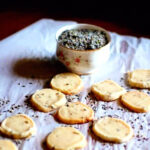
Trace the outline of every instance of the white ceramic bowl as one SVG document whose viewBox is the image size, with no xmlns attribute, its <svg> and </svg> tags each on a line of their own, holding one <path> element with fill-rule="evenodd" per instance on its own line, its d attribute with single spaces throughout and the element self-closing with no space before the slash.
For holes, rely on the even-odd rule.
<svg viewBox="0 0 150 150">
<path fill-rule="evenodd" d="M 75 24 L 77 25 L 73 25 L 65 26 L 59 29 L 56 34 L 57 45 L 57 49 L 56 52 L 58 60 L 64 64 L 70 71 L 75 73 L 78 74 L 89 74 L 94 72 L 98 70 L 102 64 L 103 66 L 106 61 L 107 61 L 110 55 L 110 43 L 111 39 L 109 33 L 104 29 L 100 27 L 94 25 L 86 24 Z M 76 50 L 65 47 L 60 44 L 59 45 L 58 39 L 62 32 L 66 30 L 70 30 L 71 29 L 93 29 L 103 31 L 105 32 L 108 40 L 108 43 L 104 46 L 98 49 L 88 50 Z"/>
</svg>

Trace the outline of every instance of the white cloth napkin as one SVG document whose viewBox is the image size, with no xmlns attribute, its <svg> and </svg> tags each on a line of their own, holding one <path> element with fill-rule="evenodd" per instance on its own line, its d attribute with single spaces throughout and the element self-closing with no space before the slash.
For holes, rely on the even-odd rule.
<svg viewBox="0 0 150 150">
<path fill-rule="evenodd" d="M 38 89 L 45 87 L 49 87 L 50 78 L 57 73 L 65 71 L 64 67 L 54 58 L 56 47 L 55 34 L 58 29 L 64 25 L 75 24 L 75 22 L 65 21 L 56 21 L 48 19 L 42 19 L 17 33 L 1 41 L 0 42 L 0 122 L 7 117 L 19 113 L 24 113 L 31 117 L 35 122 L 37 126 L 37 135 L 27 140 L 13 140 L 17 143 L 19 150 L 42 150 L 46 136 L 56 127 L 66 124 L 61 124 L 56 121 L 51 113 L 44 113 L 36 111 L 29 105 L 29 97 Z M 150 114 L 136 113 L 130 111 L 117 102 L 108 102 L 97 101 L 89 94 L 91 85 L 96 82 L 108 79 L 112 79 L 122 86 L 124 86 L 128 91 L 132 89 L 125 84 L 125 72 L 139 68 L 150 69 L 150 40 L 145 38 L 139 38 L 128 36 L 122 36 L 115 33 L 110 33 L 112 38 L 111 49 L 111 56 L 108 62 L 100 68 L 98 72 L 92 75 L 82 76 L 85 88 L 84 88 L 83 92 L 78 95 L 72 96 L 67 96 L 68 100 L 73 101 L 79 100 L 84 103 L 92 107 L 95 111 L 95 119 L 105 116 L 110 116 L 120 118 L 129 123 L 134 128 L 134 136 L 132 140 L 127 143 L 119 144 L 115 144 L 104 142 L 94 136 L 90 129 L 91 123 L 79 125 L 72 125 L 77 128 L 85 135 L 88 142 L 85 150 L 114 149 L 114 150 L 135 149 L 150 150 Z M 150 92 L 147 90 L 142 90 L 145 92 Z M 1 135 L 0 138 L 4 138 Z"/>
</svg>

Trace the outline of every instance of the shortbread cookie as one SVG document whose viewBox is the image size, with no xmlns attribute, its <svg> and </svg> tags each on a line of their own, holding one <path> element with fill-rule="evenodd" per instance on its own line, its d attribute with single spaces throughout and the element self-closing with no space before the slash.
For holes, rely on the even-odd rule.
<svg viewBox="0 0 150 150">
<path fill-rule="evenodd" d="M 127 94 L 122 95 L 121 100 L 121 101 L 125 106 L 131 110 L 135 111 L 136 112 L 149 112 L 150 110 L 150 96 L 148 94 L 138 91 L 131 91 L 129 92 L 125 93 Z"/>
<path fill-rule="evenodd" d="M 65 105 L 59 108 L 58 112 L 57 113 L 57 117 L 61 122 L 69 124 L 72 124 L 85 123 L 90 121 L 93 120 L 94 115 L 94 111 L 88 106 L 84 104 L 83 104 L 80 102 L 71 102 L 73 103 L 68 103 Z"/>
<path fill-rule="evenodd" d="M 128 75 L 128 79 L 127 77 L 128 81 L 128 82 L 131 87 L 144 88 L 150 88 L 150 70 L 134 70 L 133 72 L 129 72 Z"/>
<path fill-rule="evenodd" d="M 66 94 L 71 95 L 77 94 L 82 90 L 83 86 L 83 84 L 81 78 L 77 75 L 73 73 L 62 73 L 60 74 L 59 74 L 53 77 L 50 84 L 51 84 L 51 87 Z"/>
<path fill-rule="evenodd" d="M 96 98 L 104 101 L 112 101 L 117 99 L 123 94 L 126 92 L 124 88 L 123 88 L 113 81 L 111 80 L 105 80 L 105 81 L 94 84 L 91 89 L 94 94 Z"/>
<path fill-rule="evenodd" d="M 4 134 L 15 139 L 27 138 L 35 134 L 36 130 L 36 128 L 35 124 L 33 120 L 27 116 L 23 114 L 18 114 L 13 116 L 12 116 L 5 119 L 1 124 L 0 131 Z"/>
<path fill-rule="evenodd" d="M 2 140 L 1 138 L 0 143 L 0 150 L 17 150 L 17 147 L 16 146 L 12 141 L 8 140 Z"/>
<path fill-rule="evenodd" d="M 86 146 L 86 142 L 87 143 L 85 138 L 81 132 L 76 129 L 72 127 L 59 127 L 55 129 L 48 135 L 48 136 L 46 140 L 47 145 L 49 149 L 60 150 L 72 150 L 76 149 L 83 148 Z"/>
<path fill-rule="evenodd" d="M 120 119 L 115 118 L 105 117 L 106 118 L 102 118 L 96 122 L 95 123 L 92 128 L 95 135 L 96 135 L 102 139 L 106 141 L 119 143 L 126 142 L 132 138 L 133 136 L 133 131 L 132 129 L 127 123 Z"/>
<path fill-rule="evenodd" d="M 50 89 L 41 89 L 43 90 L 39 90 L 34 93 L 31 98 L 31 102 L 34 107 L 38 110 L 44 112 L 48 112 L 53 110 L 63 105 L 67 102 L 66 98 L 64 94 L 56 90 Z"/>
</svg>

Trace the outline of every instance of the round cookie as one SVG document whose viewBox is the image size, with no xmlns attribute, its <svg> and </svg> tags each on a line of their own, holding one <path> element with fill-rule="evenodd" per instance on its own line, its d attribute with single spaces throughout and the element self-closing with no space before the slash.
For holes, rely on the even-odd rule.
<svg viewBox="0 0 150 150">
<path fill-rule="evenodd" d="M 65 105 L 60 107 L 57 113 L 57 117 L 61 122 L 69 124 L 74 124 L 85 123 L 90 121 L 93 120 L 94 115 L 94 111 L 88 106 L 80 102 L 71 102 L 73 103 L 68 103 Z"/>
<path fill-rule="evenodd" d="M 12 141 L 8 140 L 4 140 L 0 139 L 0 150 L 18 150 L 16 146 Z"/>
<path fill-rule="evenodd" d="M 142 88 L 150 88 L 150 70 L 146 70 L 142 69 L 140 70 L 135 70 L 131 72 L 129 72 L 127 78 L 128 82 L 131 87 Z"/>
<path fill-rule="evenodd" d="M 66 98 L 64 94 L 56 90 L 50 89 L 43 89 L 36 91 L 32 96 L 30 100 L 32 105 L 38 110 L 44 112 L 49 112 L 63 105 L 67 102 Z"/>
<path fill-rule="evenodd" d="M 78 149 L 83 148 L 85 147 L 87 143 L 85 138 L 83 134 L 79 131 L 76 129 L 72 127 L 59 127 L 55 129 L 48 135 L 46 140 L 47 146 L 50 149 L 59 150 L 63 150 Z"/>
<path fill-rule="evenodd" d="M 145 112 L 149 112 L 150 110 L 150 96 L 148 94 L 138 91 L 132 91 L 128 92 L 127 93 L 123 95 L 122 94 L 121 101 L 123 104 L 124 105 L 129 109 L 136 112 L 141 112 L 141 113 Z"/>
<path fill-rule="evenodd" d="M 119 143 L 126 142 L 132 138 L 133 136 L 133 131 L 132 129 L 127 123 L 120 119 L 115 118 L 105 117 L 106 118 L 102 118 L 99 120 L 94 124 L 92 129 L 95 135 L 96 135 L 102 139 L 109 142 L 114 142 Z"/>
<path fill-rule="evenodd" d="M 123 88 L 113 81 L 111 80 L 106 80 L 102 82 L 99 82 L 93 85 L 91 89 L 91 90 L 97 99 L 105 101 L 112 101 L 117 99 L 123 94 L 126 92 L 124 88 Z"/>
<path fill-rule="evenodd" d="M 30 118 L 27 116 L 23 114 L 18 114 L 13 116 L 12 116 L 5 119 L 1 124 L 0 130 L 3 134 L 13 138 L 16 139 L 28 138 L 33 135 L 34 135 L 36 131 L 36 127 L 34 121 Z"/>
<path fill-rule="evenodd" d="M 80 77 L 77 75 L 73 73 L 69 73 L 70 72 L 66 73 L 62 73 L 57 75 L 53 77 L 50 83 L 50 84 L 52 88 L 62 92 L 68 95 L 73 95 L 77 94 L 81 91 L 83 87 L 83 83 Z"/>
</svg>

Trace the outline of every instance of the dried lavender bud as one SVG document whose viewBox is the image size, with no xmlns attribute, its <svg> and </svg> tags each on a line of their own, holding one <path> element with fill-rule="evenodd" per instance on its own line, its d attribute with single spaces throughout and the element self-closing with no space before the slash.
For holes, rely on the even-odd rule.
<svg viewBox="0 0 150 150">
<path fill-rule="evenodd" d="M 106 33 L 103 31 L 96 30 L 90 29 L 73 29 L 71 30 L 67 30 L 62 33 L 59 37 L 58 40 L 61 45 L 66 47 L 69 48 L 77 50 L 87 50 L 96 49 L 100 48 L 108 43 L 107 36 L 106 38 Z"/>
</svg>

